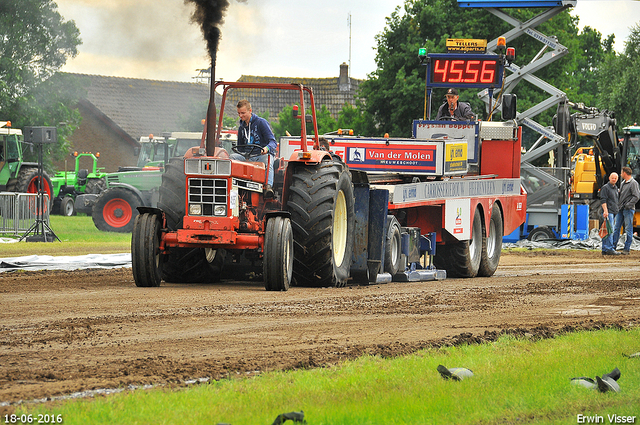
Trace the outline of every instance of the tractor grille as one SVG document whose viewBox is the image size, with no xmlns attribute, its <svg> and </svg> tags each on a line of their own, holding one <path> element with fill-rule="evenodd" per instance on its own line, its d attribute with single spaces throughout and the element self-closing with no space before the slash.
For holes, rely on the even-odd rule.
<svg viewBox="0 0 640 425">
<path fill-rule="evenodd" d="M 189 205 L 201 205 L 201 215 L 206 216 L 214 216 L 214 206 L 224 206 L 226 210 L 228 192 L 227 187 L 228 179 L 211 179 L 189 178 L 188 183 Z"/>
<path fill-rule="evenodd" d="M 110 175 L 108 173 L 106 177 L 107 185 L 114 183 L 119 183 L 119 176 L 117 175 Z"/>
</svg>

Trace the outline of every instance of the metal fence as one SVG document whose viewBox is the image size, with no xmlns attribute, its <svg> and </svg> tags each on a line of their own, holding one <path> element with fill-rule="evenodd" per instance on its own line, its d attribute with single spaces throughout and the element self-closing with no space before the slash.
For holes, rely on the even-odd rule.
<svg viewBox="0 0 640 425">
<path fill-rule="evenodd" d="M 0 192 L 0 234 L 17 236 L 21 236 L 32 227 L 38 217 L 39 208 L 38 203 L 38 194 L 20 193 Z M 50 208 L 49 197 L 45 193 L 43 203 L 44 207 L 41 219 L 49 226 L 49 216 Z"/>
</svg>

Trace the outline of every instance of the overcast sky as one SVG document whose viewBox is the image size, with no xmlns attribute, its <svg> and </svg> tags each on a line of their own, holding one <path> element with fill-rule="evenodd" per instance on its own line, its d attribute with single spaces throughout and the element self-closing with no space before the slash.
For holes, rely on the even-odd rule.
<svg viewBox="0 0 640 425">
<path fill-rule="evenodd" d="M 321 1 L 261 0 L 229 0 L 217 61 L 216 78 L 233 81 L 244 75 L 325 78 L 338 76 L 340 63 L 349 61 L 349 40 L 351 36 L 351 77 L 362 79 L 375 70 L 375 36 L 384 29 L 387 18 L 403 0 L 325 0 Z M 210 64 L 199 26 L 190 22 L 192 7 L 179 0 L 56 0 L 61 14 L 66 20 L 74 20 L 80 31 L 83 43 L 76 58 L 69 60 L 62 70 L 68 72 L 175 81 L 193 81 L 197 69 L 207 68 Z M 605 35 L 616 34 L 616 51 L 622 50 L 630 28 L 640 22 L 640 1 L 579 0 L 572 13 L 580 17 L 580 27 L 589 25 Z M 351 35 L 347 24 L 351 13 Z"/>
</svg>

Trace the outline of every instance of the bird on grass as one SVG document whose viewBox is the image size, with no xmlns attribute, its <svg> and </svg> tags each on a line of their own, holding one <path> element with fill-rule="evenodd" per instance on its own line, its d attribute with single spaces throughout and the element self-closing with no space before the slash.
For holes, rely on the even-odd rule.
<svg viewBox="0 0 640 425">
<path fill-rule="evenodd" d="M 616 392 L 620 392 L 620 387 L 617 382 L 621 375 L 620 371 L 617 367 L 609 373 L 602 375 L 602 377 L 596 376 L 595 379 L 587 377 L 579 377 L 570 379 L 572 384 L 582 386 L 589 389 L 596 389 L 600 392 L 605 393 L 609 391 Z"/>
<path fill-rule="evenodd" d="M 474 375 L 472 371 L 468 369 L 464 368 L 448 368 L 442 365 L 440 365 L 436 368 L 441 375 L 443 379 L 451 379 L 455 381 L 460 381 L 467 378 L 473 377 Z"/>
</svg>

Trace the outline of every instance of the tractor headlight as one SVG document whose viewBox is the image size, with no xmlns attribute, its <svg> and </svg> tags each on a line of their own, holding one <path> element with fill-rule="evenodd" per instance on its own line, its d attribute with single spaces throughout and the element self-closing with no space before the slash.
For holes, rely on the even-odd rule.
<svg viewBox="0 0 640 425">
<path fill-rule="evenodd" d="M 214 216 L 226 216 L 227 214 L 227 212 L 226 205 L 215 205 L 214 208 Z"/>
<path fill-rule="evenodd" d="M 190 204 L 189 207 L 189 214 L 192 215 L 201 215 L 202 213 L 202 208 L 201 204 Z"/>
</svg>

